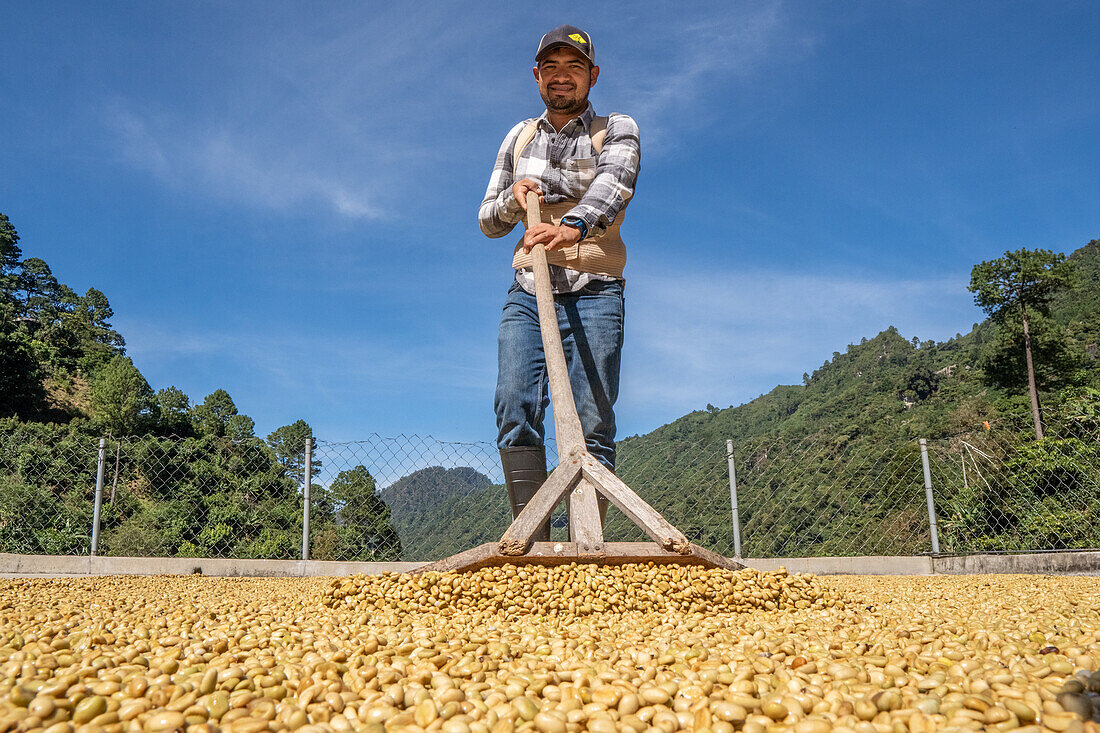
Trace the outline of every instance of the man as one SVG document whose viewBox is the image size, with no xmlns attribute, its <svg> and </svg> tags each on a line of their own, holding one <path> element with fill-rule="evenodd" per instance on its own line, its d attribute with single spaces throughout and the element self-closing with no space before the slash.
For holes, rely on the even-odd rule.
<svg viewBox="0 0 1100 733">
<path fill-rule="evenodd" d="M 625 208 L 633 194 L 640 161 L 639 133 L 634 120 L 623 114 L 597 117 L 587 97 L 599 74 L 590 35 L 575 27 L 563 25 L 542 36 L 532 71 L 546 109 L 542 116 L 515 124 L 500 148 L 478 218 L 483 233 L 492 238 L 506 236 L 525 216 L 527 191 L 538 193 L 543 222 L 526 231 L 513 253 L 514 278 L 503 310 L 498 339 L 498 377 L 495 405 L 501 460 L 514 518 L 546 479 L 543 418 L 550 400 L 529 250 L 537 243 L 546 248 L 555 303 L 570 380 L 587 449 L 610 470 L 615 466 L 615 420 L 613 407 L 618 395 L 623 326 L 623 270 L 627 253 L 618 232 Z M 549 540 L 548 522 L 534 538 Z M 601 518 L 607 503 L 601 498 Z"/>
</svg>

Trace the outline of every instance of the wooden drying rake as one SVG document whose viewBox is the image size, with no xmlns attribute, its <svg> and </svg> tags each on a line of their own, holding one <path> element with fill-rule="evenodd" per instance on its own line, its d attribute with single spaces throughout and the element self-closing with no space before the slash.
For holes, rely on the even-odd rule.
<svg viewBox="0 0 1100 733">
<path fill-rule="evenodd" d="M 587 450 L 568 375 L 551 286 L 545 247 L 539 243 L 532 248 L 537 304 L 552 401 L 559 456 L 559 464 L 497 542 L 490 542 L 418 568 L 415 573 L 434 571 L 467 571 L 482 567 L 512 563 L 558 565 L 573 562 L 594 562 L 604 564 L 651 562 L 742 569 L 743 565 L 692 543 Z M 597 498 L 597 490 L 652 538 L 653 542 L 604 542 Z M 569 502 L 570 542 L 533 542 L 532 537 L 567 493 Z M 541 222 L 540 206 L 536 193 L 527 192 L 527 227 L 531 228 Z"/>
</svg>

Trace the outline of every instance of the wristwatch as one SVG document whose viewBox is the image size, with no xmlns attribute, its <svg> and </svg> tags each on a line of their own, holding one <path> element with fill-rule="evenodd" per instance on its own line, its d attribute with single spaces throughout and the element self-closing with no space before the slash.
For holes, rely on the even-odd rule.
<svg viewBox="0 0 1100 733">
<path fill-rule="evenodd" d="M 563 225 L 572 227 L 578 229 L 581 234 L 579 241 L 585 239 L 588 233 L 588 228 L 584 220 L 579 217 L 570 215 L 562 218 L 560 223 Z"/>
</svg>

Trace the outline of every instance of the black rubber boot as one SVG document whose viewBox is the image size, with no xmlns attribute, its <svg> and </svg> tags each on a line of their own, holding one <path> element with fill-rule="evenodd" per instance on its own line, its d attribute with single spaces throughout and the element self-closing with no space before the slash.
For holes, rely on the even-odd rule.
<svg viewBox="0 0 1100 733">
<path fill-rule="evenodd" d="M 544 447 L 526 446 L 500 449 L 501 462 L 514 520 L 545 481 L 547 476 L 545 452 Z M 549 520 L 537 530 L 533 537 L 533 541 L 550 541 L 550 524 Z"/>
</svg>

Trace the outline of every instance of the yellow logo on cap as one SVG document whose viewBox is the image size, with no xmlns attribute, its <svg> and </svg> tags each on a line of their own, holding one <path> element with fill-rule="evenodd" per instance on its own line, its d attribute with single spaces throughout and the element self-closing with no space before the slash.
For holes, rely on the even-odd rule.
<svg viewBox="0 0 1100 733">
<path fill-rule="evenodd" d="M 582 44 L 587 43 L 586 39 L 581 35 L 577 33 L 573 33 L 575 34 L 570 34 L 569 38 L 577 42 Z"/>
</svg>

